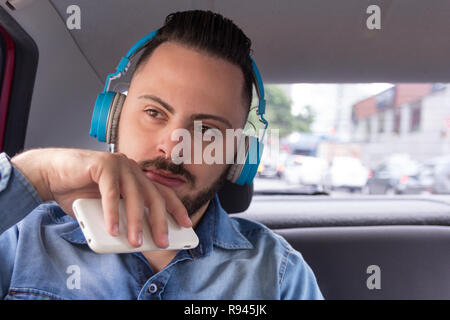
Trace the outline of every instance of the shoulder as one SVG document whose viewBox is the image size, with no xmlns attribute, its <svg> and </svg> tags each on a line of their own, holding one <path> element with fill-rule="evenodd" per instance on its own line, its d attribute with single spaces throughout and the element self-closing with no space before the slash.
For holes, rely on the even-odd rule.
<svg viewBox="0 0 450 320">
<path fill-rule="evenodd" d="M 256 251 L 260 252 L 260 255 L 263 256 L 266 263 L 273 264 L 278 269 L 279 283 L 282 282 L 285 274 L 286 268 L 290 259 L 295 261 L 295 263 L 302 264 L 304 263 L 301 253 L 297 251 L 282 237 L 264 225 L 258 222 L 242 218 L 237 218 L 231 217 L 232 224 L 253 246 Z"/>
<path fill-rule="evenodd" d="M 236 229 L 252 243 L 259 256 L 264 256 L 263 261 L 266 266 L 271 265 L 275 268 L 278 276 L 278 283 L 280 290 L 280 297 L 283 299 L 323 299 L 314 274 L 313 272 L 301 253 L 292 247 L 290 243 L 267 227 L 261 223 L 242 218 L 231 217 L 232 224 Z"/>
<path fill-rule="evenodd" d="M 243 218 L 234 217 L 230 217 L 233 227 L 235 228 L 255 246 L 262 245 L 265 247 L 268 246 L 286 251 L 294 250 L 288 242 L 284 238 L 277 234 L 267 227 L 261 223 Z"/>
</svg>

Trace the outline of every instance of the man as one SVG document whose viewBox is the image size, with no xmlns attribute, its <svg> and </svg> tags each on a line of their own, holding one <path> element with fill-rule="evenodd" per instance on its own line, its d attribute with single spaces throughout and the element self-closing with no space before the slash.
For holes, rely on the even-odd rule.
<svg viewBox="0 0 450 320">
<path fill-rule="evenodd" d="M 284 240 L 262 225 L 241 219 L 231 219 L 221 207 L 216 194 L 226 175 L 229 164 L 174 164 L 171 159 L 172 151 L 178 142 L 171 139 L 172 132 L 181 128 L 194 132 L 194 120 L 202 120 L 202 129 L 216 129 L 225 134 L 226 129 L 240 129 L 245 125 L 252 97 L 252 73 L 250 58 L 250 40 L 231 21 L 211 12 L 189 11 L 169 15 L 164 26 L 146 48 L 137 64 L 120 117 L 116 153 L 71 149 L 39 149 L 27 151 L 9 160 L 3 153 L 0 162 L 0 255 L 0 292 L 3 298 L 12 299 L 322 299 L 321 294 L 312 271 L 302 257 Z M 195 249 L 175 251 L 168 250 L 123 254 L 96 254 L 90 250 L 71 209 L 72 202 L 78 198 L 101 198 L 108 232 L 116 237 L 119 229 L 117 206 L 120 196 L 125 200 L 129 242 L 137 248 L 142 244 L 142 223 L 149 223 L 155 243 L 162 248 L 168 247 L 166 213 L 170 213 L 181 226 L 195 228 L 201 244 Z M 143 206 L 150 208 L 148 220 L 144 219 Z"/>
</svg>

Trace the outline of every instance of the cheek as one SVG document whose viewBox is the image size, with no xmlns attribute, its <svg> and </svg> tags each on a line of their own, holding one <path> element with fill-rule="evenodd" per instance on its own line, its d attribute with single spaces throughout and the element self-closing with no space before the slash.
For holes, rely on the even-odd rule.
<svg viewBox="0 0 450 320">
<path fill-rule="evenodd" d="M 137 135 L 139 131 L 140 124 L 139 121 L 140 121 L 138 112 L 134 111 L 130 111 L 131 107 L 129 106 L 124 106 L 120 116 L 119 127 L 119 134 L 125 136 L 130 135 Z"/>
<path fill-rule="evenodd" d="M 150 143 L 149 139 L 146 139 L 146 134 L 143 132 L 141 124 L 142 118 L 139 118 L 136 113 L 129 113 L 123 110 L 121 114 L 119 123 L 118 132 L 118 149 L 120 152 L 125 154 L 129 157 L 134 159 L 137 158 L 140 153 L 146 153 L 146 149 L 150 149 Z"/>
<path fill-rule="evenodd" d="M 220 177 L 224 170 L 226 170 L 228 166 L 224 164 L 216 164 L 210 165 L 205 164 L 201 165 L 186 165 L 186 169 L 196 177 L 197 181 L 197 188 L 201 188 L 209 186 L 216 181 Z"/>
</svg>

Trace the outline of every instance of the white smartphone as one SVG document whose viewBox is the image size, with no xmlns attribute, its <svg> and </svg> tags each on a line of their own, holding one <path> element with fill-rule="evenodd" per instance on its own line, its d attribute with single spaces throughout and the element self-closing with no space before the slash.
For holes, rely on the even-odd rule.
<svg viewBox="0 0 450 320">
<path fill-rule="evenodd" d="M 171 216 L 167 214 L 169 246 L 163 249 L 156 246 L 153 240 L 150 228 L 147 222 L 143 224 L 143 244 L 139 248 L 134 247 L 129 243 L 127 233 L 127 221 L 125 211 L 125 204 L 122 198 L 119 202 L 119 236 L 115 237 L 109 234 L 106 229 L 102 207 L 101 199 L 76 199 L 73 204 L 73 210 L 78 222 L 90 248 L 95 252 L 100 253 L 124 253 L 163 250 L 178 250 L 195 248 L 200 241 L 192 228 L 185 228 L 178 225 Z M 148 215 L 148 209 L 145 207 L 145 214 Z"/>
</svg>

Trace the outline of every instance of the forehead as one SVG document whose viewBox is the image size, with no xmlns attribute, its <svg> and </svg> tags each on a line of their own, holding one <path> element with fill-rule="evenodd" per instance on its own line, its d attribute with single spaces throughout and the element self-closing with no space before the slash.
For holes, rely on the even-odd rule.
<svg viewBox="0 0 450 320">
<path fill-rule="evenodd" d="M 134 76 L 128 93 L 133 95 L 152 94 L 156 95 L 173 106 L 175 110 L 183 112 L 210 113 L 220 114 L 227 117 L 233 125 L 240 126 L 246 114 L 246 108 L 243 97 L 244 78 L 241 69 L 237 66 L 223 59 L 213 57 L 204 52 L 173 42 L 165 42 L 156 48 L 148 60 L 141 66 Z"/>
</svg>

